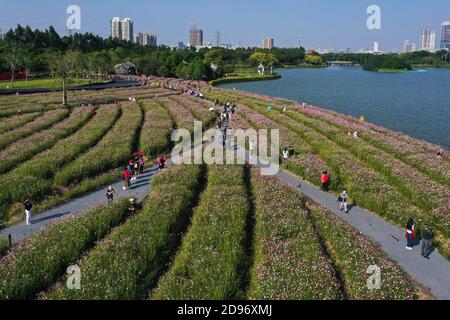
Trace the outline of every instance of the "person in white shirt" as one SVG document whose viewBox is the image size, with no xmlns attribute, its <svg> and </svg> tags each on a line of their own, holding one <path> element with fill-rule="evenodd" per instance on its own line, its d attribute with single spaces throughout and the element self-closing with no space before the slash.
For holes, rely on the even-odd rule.
<svg viewBox="0 0 450 320">
<path fill-rule="evenodd" d="M 345 213 L 348 213 L 348 209 L 347 205 L 348 197 L 346 192 L 345 190 L 340 194 L 339 199 L 341 204 L 340 205 L 340 210 L 343 211 L 341 210 L 345 209 Z"/>
<path fill-rule="evenodd" d="M 284 163 L 288 161 L 287 160 L 289 159 L 289 150 L 286 148 L 283 152 L 283 159 Z"/>
</svg>

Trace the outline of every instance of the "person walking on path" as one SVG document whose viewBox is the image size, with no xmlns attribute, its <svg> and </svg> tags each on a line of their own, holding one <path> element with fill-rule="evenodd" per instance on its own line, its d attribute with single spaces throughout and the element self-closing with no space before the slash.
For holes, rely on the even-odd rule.
<svg viewBox="0 0 450 320">
<path fill-rule="evenodd" d="M 249 143 L 249 148 L 251 157 L 252 156 L 254 156 L 255 146 L 253 141 L 252 139 Z"/>
<path fill-rule="evenodd" d="M 24 202 L 25 211 L 26 221 L 26 225 L 28 226 L 32 225 L 31 224 L 32 209 L 33 205 L 31 199 L 27 198 Z"/>
<path fill-rule="evenodd" d="M 338 199 L 338 200 L 340 203 L 340 211 L 345 210 L 345 211 L 343 212 L 348 213 L 348 209 L 347 204 L 348 198 L 346 190 L 344 190 L 340 195 Z"/>
<path fill-rule="evenodd" d="M 134 162 L 132 159 L 130 159 L 128 165 L 128 169 L 130 172 L 130 179 L 135 175 L 135 171 Z"/>
<path fill-rule="evenodd" d="M 142 174 L 144 171 L 145 161 L 143 155 L 140 155 L 139 160 L 139 172 Z"/>
<path fill-rule="evenodd" d="M 414 221 L 411 217 L 410 219 L 408 219 L 406 226 L 406 232 L 405 236 L 407 243 L 406 249 L 408 250 L 412 250 L 412 248 L 414 245 L 415 234 L 414 225 Z"/>
<path fill-rule="evenodd" d="M 136 180 L 138 175 L 140 174 L 140 169 L 139 160 L 137 157 L 134 161 L 134 171 L 135 177 L 132 179 Z"/>
<path fill-rule="evenodd" d="M 282 153 L 283 155 L 283 161 L 284 165 L 288 160 L 290 155 L 290 153 L 288 149 L 287 147 Z"/>
<path fill-rule="evenodd" d="M 115 191 L 112 186 L 109 186 L 107 191 L 106 193 L 106 197 L 109 205 L 110 204 L 113 202 L 114 198 Z"/>
<path fill-rule="evenodd" d="M 327 192 L 328 192 L 329 180 L 329 175 L 327 171 L 323 171 L 322 176 L 321 174 L 321 179 L 322 191 Z"/>
<path fill-rule="evenodd" d="M 134 198 L 130 198 L 129 200 L 130 204 L 130 207 L 128 209 L 129 213 L 129 217 L 133 217 L 137 211 L 137 206 Z"/>
<path fill-rule="evenodd" d="M 157 163 L 159 167 L 160 172 L 161 171 L 165 168 L 165 164 L 166 160 L 162 154 L 157 160 Z"/>
<path fill-rule="evenodd" d="M 429 256 L 431 252 L 431 246 L 430 242 L 431 242 L 432 235 L 427 226 L 425 226 L 422 230 L 421 234 L 422 238 L 421 245 L 421 255 L 426 259 L 430 259 Z"/>
<path fill-rule="evenodd" d="M 124 173 L 123 172 L 124 185 L 123 190 L 127 190 L 130 186 L 131 171 L 130 171 L 128 167 L 126 167 Z"/>
</svg>

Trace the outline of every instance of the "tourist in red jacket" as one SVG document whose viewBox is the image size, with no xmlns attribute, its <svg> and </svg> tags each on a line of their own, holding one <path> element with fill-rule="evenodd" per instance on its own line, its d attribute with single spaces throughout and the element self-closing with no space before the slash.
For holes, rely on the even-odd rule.
<svg viewBox="0 0 450 320">
<path fill-rule="evenodd" d="M 127 190 L 130 186 L 131 171 L 130 171 L 127 166 L 123 174 L 124 184 L 123 190 Z"/>
<path fill-rule="evenodd" d="M 161 170 L 165 168 L 165 164 L 166 160 L 162 154 L 157 160 L 157 164 L 158 164 L 160 170 Z"/>
<path fill-rule="evenodd" d="M 324 192 L 328 192 L 329 178 L 328 172 L 326 171 L 325 170 L 322 174 L 321 179 L 322 189 Z"/>
</svg>

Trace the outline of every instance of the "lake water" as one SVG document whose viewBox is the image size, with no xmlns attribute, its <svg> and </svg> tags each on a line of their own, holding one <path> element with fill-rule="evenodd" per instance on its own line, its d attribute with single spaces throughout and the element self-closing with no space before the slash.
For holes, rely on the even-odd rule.
<svg viewBox="0 0 450 320">
<path fill-rule="evenodd" d="M 282 75 L 282 79 L 269 81 L 236 83 L 224 84 L 219 87 L 233 88 L 271 96 L 286 98 L 300 102 L 305 102 L 359 118 L 363 114 L 367 121 L 443 146 L 450 150 L 450 69 L 424 69 L 420 71 L 401 73 L 382 73 L 368 72 L 358 68 L 347 68 L 331 67 L 319 69 L 285 69 L 276 71 Z"/>
</svg>

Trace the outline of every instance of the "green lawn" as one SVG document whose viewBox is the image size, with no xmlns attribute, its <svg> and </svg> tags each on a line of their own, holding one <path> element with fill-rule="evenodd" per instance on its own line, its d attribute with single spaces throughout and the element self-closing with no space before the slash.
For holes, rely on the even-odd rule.
<svg viewBox="0 0 450 320">
<path fill-rule="evenodd" d="M 13 88 L 16 89 L 39 88 L 58 89 L 62 89 L 62 84 L 58 80 L 50 78 L 44 79 L 33 79 L 28 81 L 28 83 L 24 80 L 15 80 L 13 84 Z M 86 79 L 74 79 L 69 82 L 69 87 L 89 84 L 90 80 Z M 11 82 L 6 80 L 2 80 L 4 81 L 0 81 L 0 90 L 11 89 Z M 91 80 L 91 82 L 99 82 L 96 80 Z"/>
</svg>

